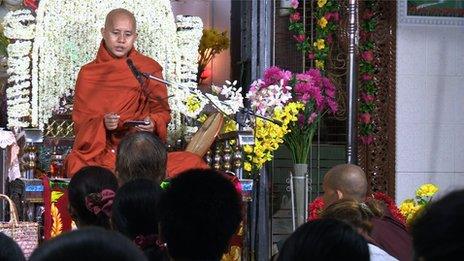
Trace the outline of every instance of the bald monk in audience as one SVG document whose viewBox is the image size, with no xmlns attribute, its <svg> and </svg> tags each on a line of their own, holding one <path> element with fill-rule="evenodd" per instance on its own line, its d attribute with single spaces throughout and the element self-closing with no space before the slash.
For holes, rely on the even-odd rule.
<svg viewBox="0 0 464 261">
<path fill-rule="evenodd" d="M 349 199 L 361 202 L 366 201 L 367 185 L 367 180 L 364 171 L 358 166 L 350 164 L 342 164 L 332 168 L 325 174 L 323 182 L 323 191 L 324 189 L 323 199 L 326 207 L 341 199 Z M 372 221 L 373 228 L 370 236 L 374 239 L 376 244 L 392 256 L 402 261 L 404 260 L 408 261 L 412 259 L 412 240 L 405 227 L 402 223 L 394 219 L 388 208 L 384 207 L 384 216 L 380 218 L 373 218 Z"/>
<path fill-rule="evenodd" d="M 103 39 L 101 43 L 95 60 L 83 66 L 79 73 L 76 84 L 72 117 L 74 124 L 75 139 L 73 148 L 65 163 L 67 176 L 71 176 L 81 168 L 90 165 L 97 165 L 115 170 L 116 151 L 120 140 L 128 133 L 140 131 L 152 132 L 165 141 L 167 137 L 167 126 L 170 121 L 170 109 L 167 98 L 167 89 L 165 85 L 159 82 L 138 77 L 132 72 L 126 60 L 130 59 L 138 70 L 162 78 L 162 67 L 154 60 L 139 53 L 134 47 L 134 43 L 137 37 L 135 16 L 126 9 L 115 9 L 108 13 L 104 26 L 101 30 Z M 125 121 L 144 121 L 144 124 L 132 125 L 125 125 Z"/>
</svg>

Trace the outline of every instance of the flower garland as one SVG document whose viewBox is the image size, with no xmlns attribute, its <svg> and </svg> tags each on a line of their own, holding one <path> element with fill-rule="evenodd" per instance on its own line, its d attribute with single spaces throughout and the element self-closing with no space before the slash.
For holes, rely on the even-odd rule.
<svg viewBox="0 0 464 261">
<path fill-rule="evenodd" d="M 361 142 L 366 145 L 369 145 L 374 142 L 375 125 L 372 119 L 372 114 L 375 109 L 375 95 L 377 94 L 378 88 L 375 83 L 374 76 L 376 70 L 375 59 L 375 44 L 373 38 L 373 34 L 376 29 L 378 21 L 378 2 L 375 0 L 367 0 L 364 2 L 365 8 L 361 17 L 360 28 L 361 26 L 359 44 L 360 62 L 360 66 L 359 70 L 360 74 L 360 82 L 359 86 L 360 90 L 359 119 L 359 137 Z"/>
<path fill-rule="evenodd" d="M 302 20 L 302 16 L 298 9 L 300 2 L 299 0 L 292 0 L 289 20 L 289 31 L 293 33 L 293 38 L 297 43 L 297 49 L 303 53 L 308 59 L 313 60 L 315 67 L 323 71 L 325 70 L 330 50 L 330 46 L 333 41 L 333 34 L 337 29 L 340 18 L 339 11 L 339 4 L 337 0 L 317 0 L 317 6 L 314 15 L 316 22 L 316 37 L 314 42 L 310 44 L 310 40 L 306 34 L 306 30 Z"/>
<path fill-rule="evenodd" d="M 8 121 L 8 126 L 12 127 L 16 126 L 21 127 L 26 127 L 30 125 L 31 104 L 29 103 L 31 92 L 30 88 L 31 86 L 30 77 L 31 79 L 30 68 L 31 60 L 29 56 L 32 48 L 32 42 L 29 40 L 33 38 L 35 27 L 35 19 L 30 10 L 17 10 L 6 14 L 3 23 L 5 36 L 14 40 L 7 46 L 8 60 L 8 67 L 7 72 L 9 76 L 8 81 L 8 86 L 6 90 L 7 99 Z"/>
</svg>

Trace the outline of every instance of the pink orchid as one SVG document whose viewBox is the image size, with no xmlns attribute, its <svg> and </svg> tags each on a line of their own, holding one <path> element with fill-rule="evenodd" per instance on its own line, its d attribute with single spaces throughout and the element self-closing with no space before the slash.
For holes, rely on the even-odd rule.
<svg viewBox="0 0 464 261">
<path fill-rule="evenodd" d="M 313 112 L 308 119 L 307 123 L 310 124 L 312 124 L 314 122 L 318 115 L 317 113 Z"/>
<path fill-rule="evenodd" d="M 296 13 L 291 14 L 289 18 L 291 22 L 296 22 L 300 21 L 301 17 L 300 13 L 298 12 L 294 12 Z"/>
<path fill-rule="evenodd" d="M 371 121 L 371 114 L 369 113 L 362 113 L 359 117 L 359 119 L 362 123 L 367 124 L 369 124 Z"/>
<path fill-rule="evenodd" d="M 364 51 L 361 56 L 362 56 L 362 59 L 368 62 L 370 62 L 374 60 L 374 55 L 372 51 L 370 50 L 366 50 L 368 51 Z"/>
<path fill-rule="evenodd" d="M 336 100 L 332 99 L 328 99 L 327 102 L 327 104 L 330 109 L 332 113 L 336 113 L 338 110 L 338 102 L 337 104 Z"/>
<path fill-rule="evenodd" d="M 301 35 L 293 35 L 293 38 L 298 42 L 304 42 L 306 38 L 307 37 L 303 34 L 299 34 Z"/>
<path fill-rule="evenodd" d="M 278 84 L 282 79 L 284 84 L 282 85 L 287 86 L 293 74 L 289 71 L 282 70 L 278 67 L 274 66 L 269 68 L 264 72 L 264 85 L 268 86 L 274 84 Z"/>
<path fill-rule="evenodd" d="M 291 0 L 291 3 L 290 4 L 293 9 L 297 9 L 299 5 L 299 0 Z"/>
</svg>

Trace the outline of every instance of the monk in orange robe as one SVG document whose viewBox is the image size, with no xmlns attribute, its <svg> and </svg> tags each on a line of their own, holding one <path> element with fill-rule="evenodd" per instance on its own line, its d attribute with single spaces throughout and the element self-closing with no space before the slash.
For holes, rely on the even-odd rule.
<svg viewBox="0 0 464 261">
<path fill-rule="evenodd" d="M 95 60 L 83 66 L 79 73 L 76 84 L 72 117 L 74 124 L 75 139 L 73 147 L 65 162 L 67 177 L 71 176 L 81 168 L 90 165 L 98 165 L 114 170 L 115 160 L 115 153 L 120 140 L 129 132 L 140 131 L 146 131 L 153 132 L 165 141 L 167 137 L 167 125 L 170 120 L 170 110 L 167 96 L 167 89 L 164 84 L 151 80 L 136 78 L 126 62 L 130 58 L 138 70 L 162 78 L 162 67 L 154 60 L 141 54 L 134 49 L 134 43 L 137 37 L 135 16 L 126 9 L 114 9 L 107 15 L 104 28 L 101 30 L 103 38 Z M 124 122 L 130 120 L 145 120 L 148 125 L 125 126 Z"/>
</svg>

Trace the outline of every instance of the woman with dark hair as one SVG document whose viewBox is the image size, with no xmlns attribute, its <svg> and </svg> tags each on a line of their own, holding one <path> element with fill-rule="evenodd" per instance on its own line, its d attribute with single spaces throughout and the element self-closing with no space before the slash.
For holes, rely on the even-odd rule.
<svg viewBox="0 0 464 261">
<path fill-rule="evenodd" d="M 26 260 L 24 255 L 21 249 L 17 243 L 14 240 L 3 233 L 0 233 L 0 260 L 5 261 L 24 261 Z"/>
<path fill-rule="evenodd" d="M 147 260 L 143 253 L 129 240 L 117 232 L 110 231 L 95 227 L 90 227 L 63 234 L 46 242 L 33 252 L 30 261 L 82 261 L 101 260 L 124 261 L 143 261 Z"/>
<path fill-rule="evenodd" d="M 348 225 L 341 221 L 330 219 L 321 219 L 306 223 L 299 227 L 285 242 L 282 249 L 279 253 L 277 260 L 282 261 L 305 260 L 317 261 L 330 260 L 346 260 L 369 261 L 369 252 L 367 242 L 356 232 Z"/>
<path fill-rule="evenodd" d="M 119 189 L 114 201 L 112 212 L 112 222 L 113 228 L 129 238 L 145 253 L 149 260 L 162 260 L 165 256 L 164 252 L 160 243 L 158 236 L 158 229 L 159 213 L 157 209 L 157 205 L 160 197 L 161 191 L 160 187 L 150 180 L 146 179 L 136 179 L 126 183 Z"/>
<path fill-rule="evenodd" d="M 393 261 L 398 260 L 389 254 L 377 244 L 377 242 L 370 236 L 373 226 L 371 221 L 373 217 L 378 217 L 381 215 L 380 208 L 374 205 L 376 201 L 368 201 L 365 203 L 360 203 L 356 201 L 348 199 L 342 199 L 332 204 L 323 210 L 320 218 L 326 218 L 339 220 L 345 222 L 358 232 L 368 243 L 370 258 L 371 261 Z"/>
<path fill-rule="evenodd" d="M 97 166 L 90 166 L 80 169 L 72 178 L 68 187 L 69 209 L 71 217 L 76 224 L 78 228 L 85 226 L 99 226 L 110 230 L 110 219 L 113 200 L 115 193 L 118 188 L 118 183 L 114 174 L 109 170 L 105 168 Z"/>
</svg>

